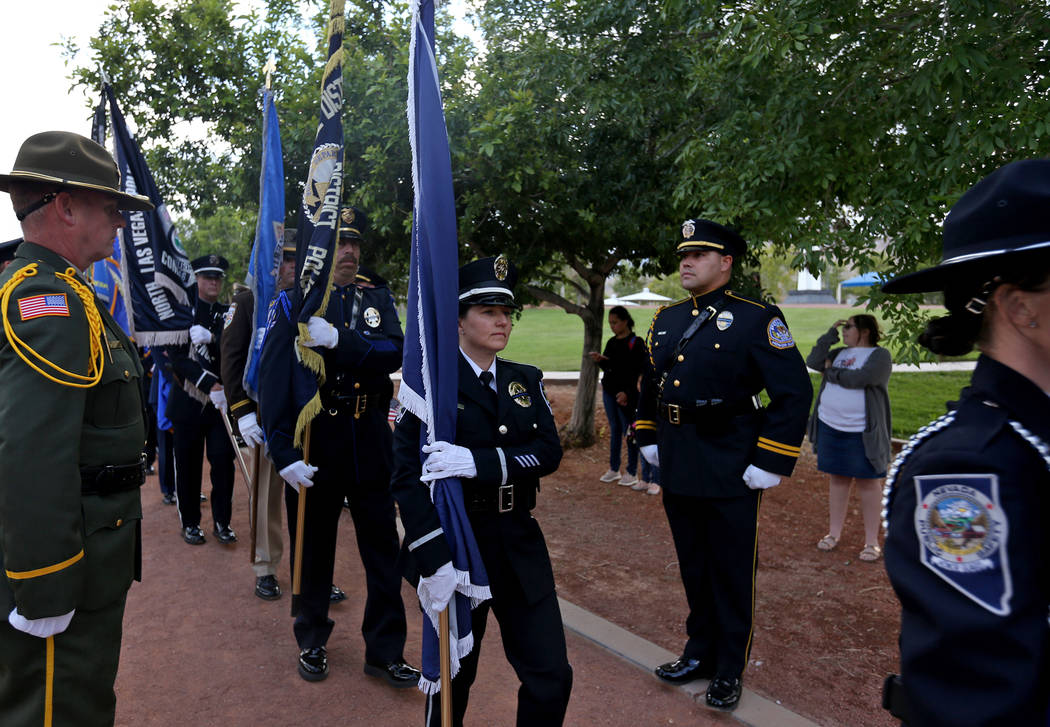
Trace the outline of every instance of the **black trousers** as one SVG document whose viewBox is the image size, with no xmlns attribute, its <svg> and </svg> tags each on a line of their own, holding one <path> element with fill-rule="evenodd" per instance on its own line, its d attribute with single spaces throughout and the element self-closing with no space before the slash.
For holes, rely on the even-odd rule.
<svg viewBox="0 0 1050 727">
<path fill-rule="evenodd" d="M 555 591 L 529 606 L 524 593 L 510 585 L 503 593 L 493 590 L 493 598 L 477 606 L 472 612 L 473 650 L 460 662 L 460 670 L 452 680 L 453 727 L 462 727 L 471 687 L 476 677 L 480 651 L 490 609 L 498 621 L 506 657 L 521 682 L 518 692 L 517 727 L 557 727 L 563 724 L 573 682 L 573 674 L 567 658 L 564 629 Z M 441 727 L 440 692 L 427 696 L 425 703 L 425 724 L 429 727 Z M 485 559 L 487 569 L 491 569 L 492 556 L 487 552 Z"/>
<path fill-rule="evenodd" d="M 158 428 L 156 434 L 157 441 L 156 452 L 156 468 L 160 490 L 162 494 L 175 494 L 176 484 L 173 439 L 174 435 L 171 431 Z"/>
<path fill-rule="evenodd" d="M 205 406 L 200 416 L 191 420 L 174 422 L 175 481 L 179 512 L 183 526 L 199 526 L 201 519 L 200 497 L 202 482 L 203 459 L 206 447 L 208 460 L 211 467 L 211 509 L 214 522 L 229 526 L 231 517 L 234 475 L 234 449 L 221 418 L 222 414 L 211 404 Z"/>
<path fill-rule="evenodd" d="M 730 678 L 739 677 L 746 667 L 752 640 L 755 569 L 757 565 L 757 522 L 761 497 L 760 491 L 750 491 L 743 496 L 731 498 L 705 498 L 670 494 L 664 491 L 663 502 L 674 541 L 690 611 L 686 621 L 687 641 L 683 654 L 713 666 L 718 676 Z"/>
<path fill-rule="evenodd" d="M 395 522 L 394 501 L 389 488 L 389 476 L 384 483 L 354 483 L 351 467 L 328 464 L 321 460 L 314 478 L 314 485 L 307 490 L 299 610 L 294 625 L 295 638 L 301 650 L 326 645 L 335 623 L 328 616 L 335 558 L 338 524 L 343 507 L 344 497 L 349 499 L 359 552 L 365 572 L 367 593 L 362 626 L 366 660 L 379 664 L 402 659 L 407 627 L 401 592 L 401 576 L 397 564 L 400 545 Z M 294 555 L 299 495 L 290 486 L 285 486 L 290 552 Z M 294 557 L 290 561 L 294 570 Z"/>
</svg>

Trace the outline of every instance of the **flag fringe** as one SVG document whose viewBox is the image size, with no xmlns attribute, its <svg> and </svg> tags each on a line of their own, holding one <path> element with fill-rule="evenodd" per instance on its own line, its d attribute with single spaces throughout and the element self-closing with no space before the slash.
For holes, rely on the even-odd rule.
<svg viewBox="0 0 1050 727">
<path fill-rule="evenodd" d="M 310 400 L 304 405 L 299 414 L 296 423 L 293 442 L 294 447 L 301 449 L 304 441 L 303 436 L 309 423 L 323 410 L 320 394 L 318 389 L 314 394 Z"/>
<path fill-rule="evenodd" d="M 186 330 L 168 331 L 134 331 L 133 335 L 136 345 L 140 347 L 158 346 L 177 345 L 189 342 L 189 333 L 187 328 Z"/>
</svg>

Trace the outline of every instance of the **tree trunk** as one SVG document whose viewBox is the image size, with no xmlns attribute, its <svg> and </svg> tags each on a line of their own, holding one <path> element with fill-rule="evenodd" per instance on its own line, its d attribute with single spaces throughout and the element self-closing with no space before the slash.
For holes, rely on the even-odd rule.
<svg viewBox="0 0 1050 727">
<path fill-rule="evenodd" d="M 602 338 L 604 319 L 604 293 L 605 279 L 596 277 L 589 279 L 589 293 L 587 306 L 577 311 L 584 323 L 584 338 L 577 392 L 570 420 L 560 431 L 560 437 L 564 448 L 590 447 L 596 440 L 594 411 L 598 377 L 598 367 L 587 354 L 592 351 L 602 352 Z"/>
</svg>

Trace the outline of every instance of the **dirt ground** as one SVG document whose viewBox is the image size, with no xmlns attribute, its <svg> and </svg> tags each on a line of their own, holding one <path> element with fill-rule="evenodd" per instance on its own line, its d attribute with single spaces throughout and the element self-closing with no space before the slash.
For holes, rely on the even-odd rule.
<svg viewBox="0 0 1050 727">
<path fill-rule="evenodd" d="M 305 683 L 295 673 L 296 650 L 291 630 L 287 552 L 277 575 L 287 594 L 276 602 L 263 602 L 252 595 L 245 488 L 237 477 L 234 526 L 242 540 L 231 547 L 218 544 L 206 526 L 207 544 L 197 547 L 181 542 L 175 508 L 161 505 L 155 477 L 143 487 L 144 581 L 134 585 L 129 595 L 117 692 L 117 725 L 173 725 L 202 722 L 227 726 L 348 724 L 400 725 L 421 723 L 423 696 L 414 689 L 395 691 L 361 674 L 363 649 L 359 629 L 363 603 L 362 574 L 349 515 L 341 519 L 335 579 L 351 596 L 331 610 L 337 625 L 329 646 L 332 675 L 323 683 Z M 855 560 L 863 544 L 859 512 L 853 502 L 841 544 L 831 554 L 817 551 L 814 544 L 826 531 L 826 483 L 807 450 L 791 479 L 766 494 L 761 515 L 755 639 L 744 685 L 823 726 L 886 727 L 895 723 L 878 705 L 882 678 L 895 668 L 899 609 L 881 564 Z M 676 654 L 683 646 L 686 605 L 671 537 L 659 498 L 597 480 L 608 464 L 604 414 L 598 412 L 599 443 L 588 449 L 567 451 L 559 471 L 544 480 L 535 514 L 547 538 L 560 596 Z M 593 643 L 569 633 L 567 645 L 576 676 L 566 726 L 707 725 L 740 724 L 727 715 L 714 713 Z M 516 680 L 499 648 L 497 626 L 491 618 L 467 720 L 470 725 L 513 725 Z M 421 621 L 411 587 L 402 588 L 408 616 L 407 660 L 418 663 Z M 558 422 L 567 421 L 576 391 L 574 383 L 547 386 Z"/>
</svg>

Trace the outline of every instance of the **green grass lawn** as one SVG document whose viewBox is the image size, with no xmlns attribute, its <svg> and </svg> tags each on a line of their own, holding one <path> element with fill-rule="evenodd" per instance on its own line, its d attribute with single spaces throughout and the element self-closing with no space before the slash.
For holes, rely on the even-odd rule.
<svg viewBox="0 0 1050 727">
<path fill-rule="evenodd" d="M 515 323 L 510 343 L 502 356 L 536 365 L 546 371 L 579 371 L 582 357 L 583 323 L 578 317 L 554 308 L 527 308 Z M 969 382 L 970 372 L 895 373 L 891 377 L 889 386 L 893 423 L 893 437 L 909 437 L 920 427 L 944 413 L 946 402 L 957 398 L 959 390 Z M 792 307 L 784 310 L 787 322 L 804 357 L 817 340 L 836 319 L 848 317 L 852 312 L 863 312 L 862 308 Z M 644 336 L 656 309 L 652 308 L 631 309 L 637 334 Z M 819 384 L 819 375 L 812 374 L 815 392 Z M 603 343 L 610 335 L 606 327 Z"/>
</svg>

